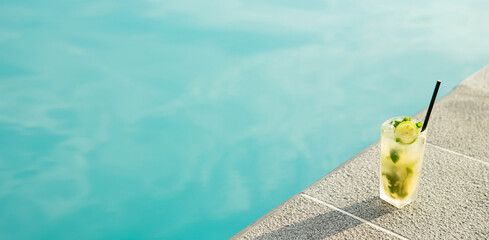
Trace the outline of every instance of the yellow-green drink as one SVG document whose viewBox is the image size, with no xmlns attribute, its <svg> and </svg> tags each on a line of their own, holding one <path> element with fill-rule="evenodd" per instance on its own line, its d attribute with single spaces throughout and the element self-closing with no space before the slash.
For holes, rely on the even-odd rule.
<svg viewBox="0 0 489 240">
<path fill-rule="evenodd" d="M 380 198 L 399 208 L 400 208 L 416 199 L 418 190 L 422 167 L 425 148 L 426 136 L 426 131 L 421 132 L 422 123 L 407 117 L 397 117 L 388 120 L 382 124 L 381 131 L 380 168 Z"/>
</svg>

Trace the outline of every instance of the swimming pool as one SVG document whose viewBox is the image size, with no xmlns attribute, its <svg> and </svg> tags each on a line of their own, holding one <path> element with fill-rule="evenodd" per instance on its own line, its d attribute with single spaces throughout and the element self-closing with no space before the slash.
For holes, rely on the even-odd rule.
<svg viewBox="0 0 489 240">
<path fill-rule="evenodd" d="M 415 4 L 368 1 L 360 4 L 347 1 L 314 1 L 307 3 L 280 1 L 265 3 L 258 1 L 89 1 L 2 1 L 0 8 L 0 239 L 227 239 L 291 196 L 309 185 L 378 139 L 380 124 L 390 117 L 415 114 L 428 104 L 435 81 L 442 78 L 441 97 L 468 75 L 485 65 L 489 56 L 486 5 L 439 1 Z"/>
</svg>

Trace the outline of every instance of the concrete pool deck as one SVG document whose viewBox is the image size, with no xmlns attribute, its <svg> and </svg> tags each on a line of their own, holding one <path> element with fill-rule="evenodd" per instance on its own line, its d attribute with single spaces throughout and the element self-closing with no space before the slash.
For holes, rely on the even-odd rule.
<svg viewBox="0 0 489 240">
<path fill-rule="evenodd" d="M 379 141 L 373 144 L 301 192 L 295 195 L 235 235 L 231 239 L 424 239 L 489 239 L 489 65 L 463 81 L 447 95 L 437 101 L 431 115 L 422 178 L 417 200 L 401 209 L 389 205 L 379 198 L 378 170 L 379 166 Z M 416 119 L 424 119 L 426 109 L 415 115 Z"/>
</svg>

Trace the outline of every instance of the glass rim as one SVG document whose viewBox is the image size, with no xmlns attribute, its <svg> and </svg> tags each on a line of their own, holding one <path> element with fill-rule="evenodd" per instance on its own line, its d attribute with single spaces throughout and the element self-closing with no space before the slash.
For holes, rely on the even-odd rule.
<svg viewBox="0 0 489 240">
<path fill-rule="evenodd" d="M 392 126 L 390 123 L 396 120 L 401 120 L 409 116 L 397 116 L 399 117 L 394 117 L 389 119 L 383 123 L 382 122 L 381 129 L 383 129 L 388 126 Z M 422 132 L 421 133 L 421 129 L 418 130 L 420 131 L 416 134 L 405 136 L 407 135 L 399 135 L 393 132 L 392 132 L 395 137 L 416 137 L 421 135 L 425 133 L 426 131 L 426 130 Z M 411 121 L 415 123 L 418 122 L 422 122 L 417 119 L 411 117 L 412 119 Z"/>
</svg>

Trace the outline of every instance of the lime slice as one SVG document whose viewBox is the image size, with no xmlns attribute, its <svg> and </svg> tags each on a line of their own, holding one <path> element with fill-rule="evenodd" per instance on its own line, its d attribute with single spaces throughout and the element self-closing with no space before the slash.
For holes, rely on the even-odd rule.
<svg viewBox="0 0 489 240">
<path fill-rule="evenodd" d="M 398 135 L 401 143 L 408 144 L 410 144 L 416 141 L 418 132 L 418 127 L 413 122 L 409 121 L 403 121 L 395 127 L 394 133 Z"/>
</svg>

